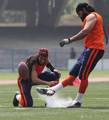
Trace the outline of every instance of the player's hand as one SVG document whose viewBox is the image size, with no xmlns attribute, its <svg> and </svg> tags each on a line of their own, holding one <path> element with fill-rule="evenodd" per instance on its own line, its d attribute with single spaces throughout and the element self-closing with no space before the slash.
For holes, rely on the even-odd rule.
<svg viewBox="0 0 109 120">
<path fill-rule="evenodd" d="M 70 39 L 62 39 L 64 40 L 60 41 L 59 45 L 60 43 L 60 47 L 64 47 L 63 46 L 70 43 Z"/>
<path fill-rule="evenodd" d="M 55 85 L 59 83 L 59 81 L 50 81 L 49 83 L 49 87 L 55 86 Z"/>
</svg>

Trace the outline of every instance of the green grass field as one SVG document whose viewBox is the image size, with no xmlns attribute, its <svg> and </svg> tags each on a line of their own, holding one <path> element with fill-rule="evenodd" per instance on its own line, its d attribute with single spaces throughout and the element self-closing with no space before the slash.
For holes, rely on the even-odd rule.
<svg viewBox="0 0 109 120">
<path fill-rule="evenodd" d="M 41 100 L 39 98 L 35 89 L 35 85 L 32 89 L 32 94 L 34 103 L 34 107 L 32 108 L 14 108 L 12 104 L 12 101 L 14 93 L 18 90 L 17 85 L 0 85 L 0 120 L 42 120 L 108 120 L 109 118 L 109 82 L 101 82 L 97 83 L 90 83 L 86 93 L 84 97 L 82 108 L 44 108 L 44 102 Z M 61 96 L 65 97 L 69 97 L 67 96 L 74 98 L 78 89 L 79 88 L 73 87 L 68 87 L 63 89 L 58 92 Z M 5 73 L 1 73 L 0 75 L 0 79 L 5 80 L 8 78 L 9 79 L 13 79 L 13 81 L 16 77 L 17 73 Z M 104 76 L 109 77 L 109 75 L 108 71 L 96 71 L 90 76 Z M 66 75 L 67 73 L 66 71 L 62 71 L 62 75 Z M 4 74 L 5 74 L 5 78 L 4 75 Z"/>
</svg>

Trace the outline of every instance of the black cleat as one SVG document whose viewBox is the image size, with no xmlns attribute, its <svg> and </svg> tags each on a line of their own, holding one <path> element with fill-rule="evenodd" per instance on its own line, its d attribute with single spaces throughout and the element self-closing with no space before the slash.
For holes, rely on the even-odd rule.
<svg viewBox="0 0 109 120">
<path fill-rule="evenodd" d="M 75 103 L 67 107 L 68 108 L 80 108 L 81 107 L 81 103 L 79 102 L 75 102 Z"/>
<path fill-rule="evenodd" d="M 43 88 L 37 88 L 37 90 L 36 88 L 37 92 L 43 95 L 51 96 L 54 95 L 55 91 L 51 89 Z"/>
<path fill-rule="evenodd" d="M 16 92 L 13 99 L 13 106 L 16 107 L 18 106 L 19 102 L 16 97 L 16 95 L 20 95 L 18 94 L 20 93 Z"/>
</svg>

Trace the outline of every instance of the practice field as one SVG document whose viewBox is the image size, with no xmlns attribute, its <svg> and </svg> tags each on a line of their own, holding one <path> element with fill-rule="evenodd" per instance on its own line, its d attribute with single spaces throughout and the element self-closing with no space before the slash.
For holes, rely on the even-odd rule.
<svg viewBox="0 0 109 120">
<path fill-rule="evenodd" d="M 14 108 L 12 105 L 12 101 L 14 93 L 18 90 L 17 85 L 13 84 L 14 85 L 0 85 L 0 120 L 83 120 L 108 120 L 109 118 L 109 82 L 91 82 L 84 97 L 82 108 L 45 108 L 44 106 L 44 102 L 38 97 L 35 85 L 32 89 L 32 94 L 34 103 L 34 107 L 32 108 Z M 76 95 L 76 91 L 79 89 L 75 87 L 68 87 L 59 91 L 58 94 L 62 96 L 63 97 L 70 97 L 74 98 Z M 96 71 L 91 76 L 103 78 L 104 77 L 109 78 L 109 74 L 108 71 Z M 10 81 L 13 76 L 13 82 L 17 75 L 16 72 L 14 76 L 9 75 L 11 73 L 8 73 L 8 77 L 8 78 Z M 63 70 L 63 75 L 66 74 L 68 74 L 64 71 Z M 3 76 L 2 75 L 2 80 L 3 80 Z M 4 80 L 5 82 L 7 79 Z"/>
<path fill-rule="evenodd" d="M 18 76 L 17 72 L 0 72 L 0 81 L 4 80 L 2 81 L 7 80 L 16 80 L 17 78 L 17 74 Z M 103 77 L 101 78 L 105 77 L 109 77 L 109 70 L 96 70 L 92 72 L 90 76 L 91 78 L 94 77 L 92 78 L 97 77 Z M 63 79 L 68 73 L 68 71 L 66 70 L 60 70 L 62 75 L 61 76 Z"/>
<path fill-rule="evenodd" d="M 0 120 L 40 120 L 79 120 L 83 119 L 84 120 L 108 120 L 109 118 L 109 84 L 108 82 L 106 83 L 92 83 L 90 84 L 87 92 L 84 98 L 84 103 L 82 108 L 44 108 L 44 102 L 39 99 L 35 90 L 35 87 L 33 87 L 32 92 L 32 94 L 34 102 L 34 107 L 32 108 L 14 108 L 12 105 L 12 100 L 14 93 L 17 89 L 15 85 L 4 85 L 0 86 Z M 76 88 L 73 88 L 73 89 L 70 87 L 64 89 L 59 92 L 62 96 L 70 96 L 74 97 L 76 92 Z"/>
</svg>

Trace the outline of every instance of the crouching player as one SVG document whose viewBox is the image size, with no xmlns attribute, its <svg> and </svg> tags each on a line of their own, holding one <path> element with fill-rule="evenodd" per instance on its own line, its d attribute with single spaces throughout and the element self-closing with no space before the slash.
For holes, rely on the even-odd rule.
<svg viewBox="0 0 109 120">
<path fill-rule="evenodd" d="M 21 105 L 19 106 L 26 107 L 32 107 L 33 105 L 33 100 L 31 94 L 31 89 L 33 85 L 45 85 L 52 86 L 57 84 L 59 80 L 60 76 L 60 74 L 58 70 L 54 68 L 52 64 L 49 62 L 48 57 L 48 50 L 45 48 L 41 48 L 40 50 L 39 48 L 38 54 L 31 56 L 24 62 L 20 62 L 19 66 L 18 67 L 19 78 L 18 79 L 18 85 L 20 92 L 21 93 L 17 93 L 14 95 L 13 102 L 13 106 L 17 107 L 17 106 Z M 49 68 L 51 70 L 49 71 L 41 72 L 43 71 L 45 67 Z"/>
</svg>

